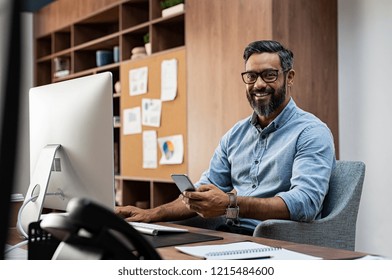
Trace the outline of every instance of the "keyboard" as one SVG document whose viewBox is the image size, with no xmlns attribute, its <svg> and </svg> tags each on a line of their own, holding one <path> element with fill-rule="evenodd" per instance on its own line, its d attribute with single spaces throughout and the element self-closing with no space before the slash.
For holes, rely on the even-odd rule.
<svg viewBox="0 0 392 280">
<path fill-rule="evenodd" d="M 128 223 L 141 233 L 151 235 L 158 235 L 164 233 L 177 233 L 188 232 L 188 230 L 186 229 L 178 228 L 170 226 L 165 226 L 157 224 L 148 223 L 140 222 L 128 222 Z"/>
</svg>

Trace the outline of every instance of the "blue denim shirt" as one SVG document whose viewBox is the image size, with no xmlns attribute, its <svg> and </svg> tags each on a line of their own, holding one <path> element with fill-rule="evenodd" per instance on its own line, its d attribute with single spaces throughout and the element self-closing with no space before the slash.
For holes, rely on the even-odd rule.
<svg viewBox="0 0 392 280">
<path fill-rule="evenodd" d="M 309 221 L 319 218 L 324 198 L 328 190 L 330 176 L 335 163 L 335 154 L 333 137 L 328 127 L 315 116 L 298 108 L 292 98 L 282 112 L 264 130 L 259 126 L 256 114 L 238 122 L 223 136 L 211 160 L 209 169 L 204 172 L 199 181 L 194 185 L 214 184 L 226 193 L 234 188 L 239 196 L 250 196 L 262 198 L 277 196 L 281 197 L 287 205 L 292 220 L 301 221 Z M 240 208 L 240 225 L 252 229 L 261 222 L 253 219 L 242 218 Z"/>
</svg>

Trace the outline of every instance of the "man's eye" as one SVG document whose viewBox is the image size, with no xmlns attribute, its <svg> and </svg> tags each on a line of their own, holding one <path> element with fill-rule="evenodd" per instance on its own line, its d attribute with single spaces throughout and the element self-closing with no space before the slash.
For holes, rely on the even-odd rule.
<svg viewBox="0 0 392 280">
<path fill-rule="evenodd" d="M 267 72 L 265 73 L 265 77 L 270 78 L 275 78 L 277 76 L 276 73 L 271 71 L 272 72 Z"/>
<path fill-rule="evenodd" d="M 247 75 L 248 79 L 254 79 L 258 76 L 254 73 L 248 73 Z"/>
</svg>

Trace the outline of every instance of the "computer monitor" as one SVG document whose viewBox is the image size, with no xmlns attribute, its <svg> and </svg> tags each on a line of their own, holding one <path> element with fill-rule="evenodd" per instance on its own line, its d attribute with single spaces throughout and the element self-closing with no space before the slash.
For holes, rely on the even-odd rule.
<svg viewBox="0 0 392 280">
<path fill-rule="evenodd" d="M 112 76 L 111 72 L 107 72 L 37 87 L 31 88 L 29 93 L 30 139 L 30 185 L 17 222 L 27 234 L 29 223 L 40 220 L 42 208 L 65 210 L 70 199 L 76 197 L 82 197 L 90 199 L 110 208 L 114 209 L 114 169 L 113 136 Z"/>
</svg>

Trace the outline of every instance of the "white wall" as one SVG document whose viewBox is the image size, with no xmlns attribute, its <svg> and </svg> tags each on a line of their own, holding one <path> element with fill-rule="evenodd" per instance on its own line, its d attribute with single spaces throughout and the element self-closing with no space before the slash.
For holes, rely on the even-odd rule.
<svg viewBox="0 0 392 280">
<path fill-rule="evenodd" d="M 392 0 L 338 0 L 339 64 L 339 116 L 340 158 L 350 160 L 360 160 L 366 163 L 366 175 L 358 219 L 356 250 L 380 254 L 392 258 L 392 113 L 392 89 L 391 85 L 392 77 Z"/>
</svg>

